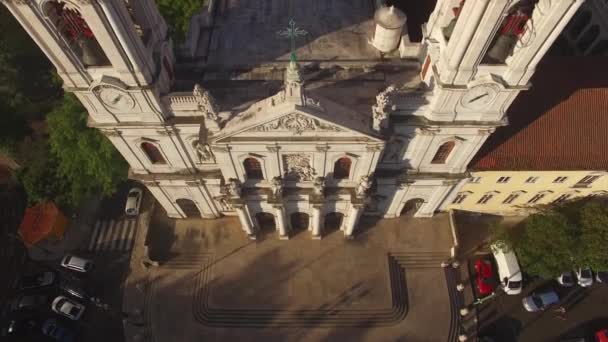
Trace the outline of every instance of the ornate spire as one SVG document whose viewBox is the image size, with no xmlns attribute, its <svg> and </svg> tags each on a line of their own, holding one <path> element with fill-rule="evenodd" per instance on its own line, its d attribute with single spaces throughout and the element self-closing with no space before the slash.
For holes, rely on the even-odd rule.
<svg viewBox="0 0 608 342">
<path fill-rule="evenodd" d="M 289 26 L 283 30 L 277 32 L 278 35 L 285 38 L 289 38 L 291 47 L 289 65 L 285 73 L 285 81 L 287 96 L 299 96 L 301 93 L 302 80 L 297 59 L 295 44 L 295 39 L 301 36 L 305 36 L 308 32 L 296 26 L 295 22 L 292 18 L 289 22 Z"/>
</svg>

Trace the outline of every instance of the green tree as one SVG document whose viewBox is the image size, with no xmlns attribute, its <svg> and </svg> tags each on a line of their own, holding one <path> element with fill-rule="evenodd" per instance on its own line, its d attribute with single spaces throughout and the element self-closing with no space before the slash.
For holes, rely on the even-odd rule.
<svg viewBox="0 0 608 342">
<path fill-rule="evenodd" d="M 175 43 L 182 43 L 185 39 L 190 23 L 192 16 L 198 13 L 207 0 L 157 0 L 156 3 L 162 16 L 164 17 L 169 27 L 173 39 Z"/>
<path fill-rule="evenodd" d="M 24 166 L 18 170 L 17 176 L 24 188 L 30 204 L 47 200 L 57 200 L 65 190 L 66 186 L 65 180 L 57 175 L 57 161 L 51 153 L 50 148 L 47 141 L 43 140 L 36 141 L 28 141 L 23 144 L 21 152 L 22 159 L 21 161 Z"/>
<path fill-rule="evenodd" d="M 580 213 L 580 222 L 582 234 L 581 239 L 581 253 L 584 265 L 587 265 L 596 270 L 608 270 L 608 209 L 598 203 L 590 202 L 583 207 Z"/>
<path fill-rule="evenodd" d="M 65 192 L 61 194 L 64 202 L 75 206 L 85 197 L 94 193 L 99 193 L 103 195 L 112 195 L 119 183 L 126 180 L 128 165 L 110 142 L 96 129 L 87 127 L 88 114 L 77 99 L 72 95 L 66 95 L 62 104 L 46 116 L 49 128 L 51 150 L 57 161 L 57 174 L 66 181 Z"/>
</svg>

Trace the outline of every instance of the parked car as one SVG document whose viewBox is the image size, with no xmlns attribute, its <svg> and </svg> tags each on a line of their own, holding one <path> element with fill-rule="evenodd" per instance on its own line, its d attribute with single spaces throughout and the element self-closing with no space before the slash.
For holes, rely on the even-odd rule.
<svg viewBox="0 0 608 342">
<path fill-rule="evenodd" d="M 61 266 L 67 269 L 73 270 L 78 272 L 85 273 L 91 270 L 93 266 L 93 261 L 77 256 L 71 254 L 67 254 L 63 259 L 61 263 Z"/>
<path fill-rule="evenodd" d="M 45 321 L 42 326 L 42 332 L 43 334 L 52 338 L 57 341 L 62 342 L 75 342 L 75 333 L 63 325 L 56 319 L 52 318 Z"/>
<path fill-rule="evenodd" d="M 510 247 L 505 243 L 498 241 L 491 245 L 491 249 L 497 265 L 499 278 L 501 282 L 501 286 L 507 295 L 516 295 L 522 292 L 522 276 L 516 255 Z"/>
<path fill-rule="evenodd" d="M 490 261 L 486 259 L 480 258 L 476 260 L 475 265 L 477 284 L 479 291 L 480 295 L 488 295 L 493 292 L 496 286 L 496 282 L 494 278 L 495 274 Z"/>
<path fill-rule="evenodd" d="M 56 278 L 56 273 L 49 271 L 37 273 L 36 274 L 26 275 L 20 276 L 17 287 L 19 290 L 23 290 L 34 289 L 48 286 L 53 284 Z"/>
<path fill-rule="evenodd" d="M 36 294 L 34 295 L 22 295 L 18 297 L 13 300 L 10 307 L 11 311 L 28 310 L 32 310 L 47 304 L 49 299 L 46 295 Z"/>
<path fill-rule="evenodd" d="M 596 272 L 596 281 L 602 283 L 608 283 L 608 271 L 600 271 Z"/>
<path fill-rule="evenodd" d="M 527 312 L 535 312 L 539 311 L 544 310 L 551 305 L 559 302 L 559 298 L 556 292 L 552 290 L 547 291 L 538 293 L 533 293 L 533 294 L 522 299 L 522 303 Z"/>
<path fill-rule="evenodd" d="M 84 285 L 84 283 L 75 279 L 64 279 L 66 278 L 60 280 L 58 284 L 58 288 L 67 294 L 80 299 L 85 300 L 89 300 L 90 296 Z"/>
<path fill-rule="evenodd" d="M 589 267 L 583 267 L 585 268 L 580 268 L 576 271 L 576 275 L 578 279 L 578 284 L 583 287 L 590 287 L 593 283 L 593 273 Z"/>
<path fill-rule="evenodd" d="M 603 328 L 595 333 L 595 338 L 597 342 L 608 342 L 608 328 Z"/>
<path fill-rule="evenodd" d="M 142 195 L 142 190 L 138 188 L 132 188 L 129 192 L 127 198 L 125 210 L 126 215 L 129 216 L 135 216 L 139 214 L 139 208 L 141 203 Z"/>
<path fill-rule="evenodd" d="M 573 272 L 569 271 L 565 272 L 564 272 L 559 276 L 556 278 L 557 282 L 562 286 L 567 287 L 571 287 L 575 284 L 575 280 L 573 274 Z"/>
<path fill-rule="evenodd" d="M 51 306 L 52 310 L 57 313 L 73 320 L 77 320 L 80 319 L 85 310 L 85 306 L 75 301 L 64 296 L 58 296 L 53 302 Z"/>
<path fill-rule="evenodd" d="M 39 322 L 36 318 L 32 317 L 26 317 L 22 318 L 16 318 L 4 320 L 0 326 L 0 337 L 10 338 L 11 337 L 20 337 L 28 335 L 33 332 L 37 332 Z"/>
</svg>

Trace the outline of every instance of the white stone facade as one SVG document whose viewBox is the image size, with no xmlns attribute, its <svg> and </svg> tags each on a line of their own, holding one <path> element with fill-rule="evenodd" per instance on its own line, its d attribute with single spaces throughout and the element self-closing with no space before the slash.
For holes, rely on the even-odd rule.
<svg viewBox="0 0 608 342">
<path fill-rule="evenodd" d="M 583 0 L 540 0 L 534 8 L 525 9 L 530 18 L 513 49 L 500 64 L 483 62 L 504 23 L 524 1 L 504 0 L 467 0 L 460 10 L 461 21 L 454 14 L 460 0 L 439 0 L 425 27 L 425 37 L 420 47 L 425 52 L 420 63 L 398 53 L 382 60 L 372 46 L 361 45 L 362 62 L 353 62 L 349 58 L 327 59 L 323 50 L 317 62 L 304 47 L 299 47 L 308 59 L 300 64 L 273 57 L 265 64 L 255 64 L 248 73 L 222 80 L 236 87 L 217 90 L 212 86 L 222 72 L 213 70 L 191 83 L 186 92 L 174 90 L 187 84 L 175 70 L 190 70 L 176 62 L 166 25 L 152 0 L 64 0 L 2 0 L 58 69 L 66 90 L 75 93 L 90 113 L 90 126 L 100 128 L 130 164 L 130 177 L 143 183 L 172 218 L 199 216 L 208 219 L 230 214 L 240 217 L 244 232 L 253 238 L 269 216 L 280 237 L 286 239 L 298 228 L 310 230 L 313 238 L 321 238 L 328 224 L 352 237 L 361 214 L 395 217 L 407 211 L 418 217 L 431 217 L 466 175 L 466 166 L 496 127 L 507 124 L 504 113 L 520 91 L 525 90 L 538 62 Z M 58 15 L 66 15 L 65 9 L 76 10 L 90 29 L 101 50 L 73 47 L 84 42 L 60 32 L 48 11 L 51 3 L 64 4 Z M 271 92 L 256 83 L 246 83 L 248 95 L 258 91 L 267 95 L 241 101 L 236 94 L 243 88 L 237 79 L 273 81 L 283 78 L 285 83 Z M 333 72 L 331 80 L 344 81 L 338 87 L 326 79 L 318 81 L 323 73 Z M 353 6 L 364 11 L 369 1 L 355 1 Z M 372 38 L 374 24 L 365 22 L 360 26 L 370 28 L 367 37 Z M 454 21 L 452 35 L 447 38 L 444 28 Z M 210 94 L 221 92 L 228 95 L 217 98 Z M 321 34 L 343 37 L 342 32 Z M 216 43 L 211 36 L 210 55 Z"/>
</svg>

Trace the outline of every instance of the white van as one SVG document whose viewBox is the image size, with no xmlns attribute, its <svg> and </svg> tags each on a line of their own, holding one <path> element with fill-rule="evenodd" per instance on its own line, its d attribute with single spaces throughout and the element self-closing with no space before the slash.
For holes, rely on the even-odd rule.
<svg viewBox="0 0 608 342">
<path fill-rule="evenodd" d="M 490 246 L 497 265 L 499 279 L 504 292 L 509 295 L 516 295 L 522 292 L 522 276 L 515 253 L 511 249 L 505 242 L 497 241 Z"/>
</svg>

